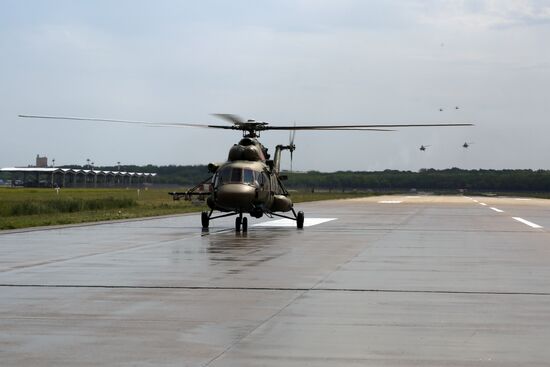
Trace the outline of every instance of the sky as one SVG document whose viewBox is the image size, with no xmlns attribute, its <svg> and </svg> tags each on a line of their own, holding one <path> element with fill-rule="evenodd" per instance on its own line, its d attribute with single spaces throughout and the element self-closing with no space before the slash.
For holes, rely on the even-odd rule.
<svg viewBox="0 0 550 367">
<path fill-rule="evenodd" d="M 347 0 L 205 1 L 74 1 L 0 0 L 0 167 L 32 165 L 37 154 L 56 159 L 54 164 L 85 164 L 88 158 L 98 166 L 121 164 L 183 165 L 225 161 L 229 148 L 240 139 L 240 132 L 185 128 L 167 128 L 70 121 L 18 119 L 17 114 L 33 114 L 109 118 L 157 122 L 224 123 L 210 114 L 227 112 L 273 124 L 474 123 L 474 128 L 410 128 L 392 132 L 296 132 L 293 168 L 299 171 L 377 170 L 392 169 L 416 171 L 423 168 L 505 169 L 550 169 L 550 1 L 507 0 L 451 1 Z M 271 131 L 262 133 L 261 140 L 273 152 L 275 144 L 288 143 L 288 133 Z M 282 167 L 289 168 L 289 154 L 284 152 Z M 464 141 L 474 143 L 467 149 L 461 148 Z M 425 152 L 419 150 L 420 145 L 430 145 Z"/>
</svg>

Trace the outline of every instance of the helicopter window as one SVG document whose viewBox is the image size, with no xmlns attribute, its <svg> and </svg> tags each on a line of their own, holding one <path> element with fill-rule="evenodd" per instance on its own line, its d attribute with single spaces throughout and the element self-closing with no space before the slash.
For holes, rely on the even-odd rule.
<svg viewBox="0 0 550 367">
<path fill-rule="evenodd" d="M 259 173 L 259 183 L 262 188 L 263 186 L 268 184 L 269 180 L 267 176 L 264 172 L 260 172 L 262 173 Z"/>
<path fill-rule="evenodd" d="M 231 172 L 231 180 L 229 180 L 233 183 L 240 183 L 242 180 L 242 176 L 243 170 L 240 168 L 233 168 Z"/>
<path fill-rule="evenodd" d="M 217 188 L 217 186 L 229 183 L 239 183 L 254 184 L 255 181 L 259 179 L 262 180 L 263 176 L 258 172 L 248 169 L 225 167 L 217 172 L 214 178 L 214 184 Z"/>
<path fill-rule="evenodd" d="M 246 169 L 245 167 L 243 174 L 243 182 L 247 184 L 254 184 L 255 179 L 254 178 L 254 171 L 250 170 L 252 169 Z"/>
<path fill-rule="evenodd" d="M 232 167 L 226 167 L 219 171 L 218 180 L 219 185 L 230 182 L 232 169 L 230 168 Z"/>
</svg>

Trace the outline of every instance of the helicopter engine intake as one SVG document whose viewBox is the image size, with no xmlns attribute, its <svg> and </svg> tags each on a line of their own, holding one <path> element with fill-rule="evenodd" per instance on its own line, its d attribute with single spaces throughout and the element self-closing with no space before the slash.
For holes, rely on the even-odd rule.
<svg viewBox="0 0 550 367">
<path fill-rule="evenodd" d="M 265 156 L 260 147 L 258 143 L 254 140 L 250 138 L 244 138 L 237 144 L 233 145 L 229 152 L 228 159 L 230 161 L 237 161 L 241 160 L 250 161 L 265 161 Z"/>
</svg>

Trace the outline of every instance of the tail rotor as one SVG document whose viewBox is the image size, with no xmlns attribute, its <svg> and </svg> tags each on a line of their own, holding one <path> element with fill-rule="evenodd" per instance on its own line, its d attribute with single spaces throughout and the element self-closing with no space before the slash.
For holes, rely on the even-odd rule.
<svg viewBox="0 0 550 367">
<path fill-rule="evenodd" d="M 296 148 L 294 142 L 296 131 L 297 130 L 291 130 L 289 134 L 289 147 L 288 145 L 290 152 L 290 170 L 292 173 L 293 169 L 293 152 Z M 294 125 L 295 126 L 296 126 L 295 122 Z"/>
</svg>

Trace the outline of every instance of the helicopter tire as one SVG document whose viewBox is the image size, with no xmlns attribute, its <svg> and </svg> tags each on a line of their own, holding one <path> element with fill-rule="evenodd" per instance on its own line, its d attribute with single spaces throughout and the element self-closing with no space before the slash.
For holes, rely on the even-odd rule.
<svg viewBox="0 0 550 367">
<path fill-rule="evenodd" d="M 248 226 L 248 221 L 247 217 L 243 217 L 242 222 L 242 232 L 247 232 Z"/>
<path fill-rule="evenodd" d="M 238 217 L 236 217 L 235 224 L 235 228 L 236 232 L 240 232 L 241 228 L 241 219 L 238 215 Z"/>
<path fill-rule="evenodd" d="M 297 228 L 299 229 L 303 229 L 304 221 L 304 213 L 303 211 L 299 211 L 297 214 L 296 220 L 297 224 Z"/>
<path fill-rule="evenodd" d="M 210 219 L 207 211 L 203 211 L 201 214 L 201 220 L 202 228 L 206 229 L 209 227 L 209 223 Z"/>
</svg>

